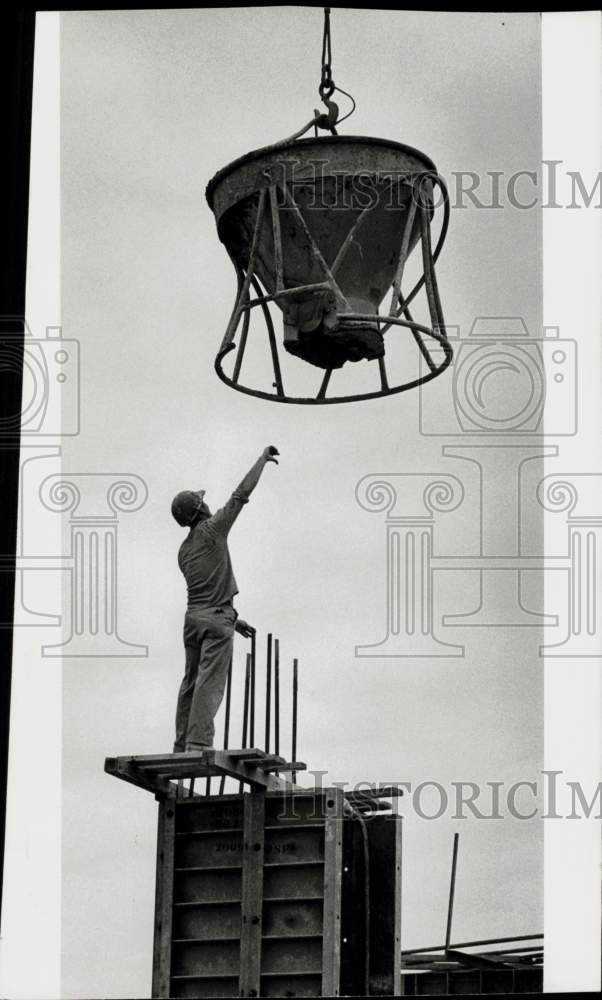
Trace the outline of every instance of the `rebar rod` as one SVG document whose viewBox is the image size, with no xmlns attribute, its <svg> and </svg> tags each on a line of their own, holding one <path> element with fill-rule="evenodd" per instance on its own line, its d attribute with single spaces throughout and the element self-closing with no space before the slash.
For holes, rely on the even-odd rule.
<svg viewBox="0 0 602 1000">
<path fill-rule="evenodd" d="M 267 641 L 266 672 L 266 686 L 265 709 L 265 751 L 269 754 L 270 746 L 271 710 L 271 674 L 272 652 L 272 634 L 268 632 Z"/>
<path fill-rule="evenodd" d="M 293 661 L 293 689 L 292 712 L 292 739 L 291 760 L 294 762 L 297 758 L 297 726 L 298 704 L 298 661 L 295 657 Z M 291 775 L 292 782 L 296 784 L 296 773 L 294 770 Z"/>
<path fill-rule="evenodd" d="M 231 654 L 228 670 L 225 707 L 224 734 L 224 749 L 228 749 L 229 743 L 229 735 L 231 700 L 233 658 Z M 224 794 L 226 778 L 224 774 L 220 779 L 219 792 L 220 796 Z"/>
<path fill-rule="evenodd" d="M 445 945 L 446 952 L 450 947 L 452 926 L 453 910 L 455 891 L 456 876 L 458 851 L 459 833 L 455 832 L 454 835 L 452 855 L 452 861 L 449 896 L 447 921 Z"/>
<path fill-rule="evenodd" d="M 279 676 L 280 656 L 279 640 L 277 637 L 274 642 L 274 752 L 278 757 L 280 748 L 280 680 Z"/>
<path fill-rule="evenodd" d="M 252 748 L 255 743 L 255 714 L 256 682 L 256 634 L 254 629 L 251 636 L 251 666 L 250 689 L 250 719 L 249 723 L 250 745 Z"/>
<path fill-rule="evenodd" d="M 250 676 L 251 664 L 251 656 L 248 652 L 246 656 L 245 678 L 244 691 L 243 714 L 242 745 L 241 743 L 243 749 L 247 748 L 249 713 Z"/>
<path fill-rule="evenodd" d="M 246 659 L 243 710 L 242 739 L 242 749 L 247 748 L 249 713 L 250 682 L 251 662 L 251 655 L 247 652 Z M 242 794 L 244 787 L 244 781 L 239 781 L 239 793 Z"/>
</svg>

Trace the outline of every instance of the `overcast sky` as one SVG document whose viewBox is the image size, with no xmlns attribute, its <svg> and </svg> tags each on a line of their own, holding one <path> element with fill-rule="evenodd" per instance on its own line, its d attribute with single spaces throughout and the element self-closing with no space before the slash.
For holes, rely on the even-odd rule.
<svg viewBox="0 0 602 1000">
<path fill-rule="evenodd" d="M 478 552 L 478 478 L 468 463 L 441 456 L 446 439 L 420 435 L 417 392 L 382 400 L 325 408 L 284 407 L 239 395 L 217 381 L 212 364 L 231 310 L 235 282 L 203 192 L 214 171 L 241 154 L 289 135 L 309 118 L 316 104 L 323 20 L 320 8 L 253 8 L 217 10 L 63 13 L 62 18 L 63 333 L 82 343 L 82 432 L 63 449 L 67 471 L 135 473 L 148 483 L 149 500 L 138 513 L 121 516 L 119 545 L 120 631 L 123 639 L 149 645 L 148 659 L 73 660 L 64 667 L 64 972 L 66 996 L 143 996 L 149 994 L 154 890 L 155 804 L 151 796 L 102 774 L 104 756 L 170 750 L 176 694 L 183 665 L 181 632 L 186 590 L 175 560 L 182 533 L 168 513 L 172 495 L 180 489 L 205 487 L 210 505 L 221 504 L 266 444 L 278 445 L 282 463 L 269 467 L 230 537 L 242 617 L 281 637 L 284 672 L 298 655 L 301 672 L 299 757 L 336 780 L 533 781 L 542 765 L 540 629 L 457 629 L 445 640 L 466 643 L 464 658 L 356 658 L 354 646 L 382 640 L 386 627 L 384 517 L 360 509 L 354 487 L 368 473 L 446 473 L 459 477 L 468 493 L 466 506 L 436 519 L 437 555 Z M 540 159 L 539 18 L 534 14 L 457 14 L 335 10 L 332 17 L 334 78 L 359 102 L 357 112 L 341 131 L 391 138 L 425 150 L 448 180 L 457 172 L 538 170 Z M 404 850 L 403 946 L 414 947 L 443 940 L 452 833 L 462 831 L 454 928 L 455 940 L 540 932 L 541 917 L 542 833 L 534 822 L 421 821 L 407 810 Z M 453 211 L 449 237 L 437 268 L 444 314 L 465 333 L 477 316 L 521 316 L 535 337 L 541 329 L 541 226 L 537 210 L 478 210 L 469 204 Z M 478 574 L 449 573 L 436 585 L 435 619 L 473 610 L 478 602 Z M 430 412 L 448 412 L 450 372 L 431 384 L 424 399 Z M 525 582 L 528 607 L 541 610 L 538 580 Z M 538 522 L 532 518 L 525 543 L 537 552 Z"/>
</svg>

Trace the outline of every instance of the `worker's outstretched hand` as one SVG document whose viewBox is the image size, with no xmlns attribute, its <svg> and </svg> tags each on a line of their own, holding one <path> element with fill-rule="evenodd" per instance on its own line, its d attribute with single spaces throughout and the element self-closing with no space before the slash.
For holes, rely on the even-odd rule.
<svg viewBox="0 0 602 1000">
<path fill-rule="evenodd" d="M 273 446 L 267 446 L 263 452 L 263 456 L 266 462 L 273 462 L 278 465 L 278 461 L 275 456 L 279 455 L 279 452 L 277 448 Z"/>
<path fill-rule="evenodd" d="M 255 629 L 242 619 L 238 618 L 235 625 L 235 631 L 247 638 L 249 638 L 255 633 Z"/>
</svg>

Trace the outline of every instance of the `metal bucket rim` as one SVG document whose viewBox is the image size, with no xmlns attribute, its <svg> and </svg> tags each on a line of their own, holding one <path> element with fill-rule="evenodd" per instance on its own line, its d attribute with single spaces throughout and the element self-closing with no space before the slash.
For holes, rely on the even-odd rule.
<svg viewBox="0 0 602 1000">
<path fill-rule="evenodd" d="M 283 152 L 310 146 L 336 143 L 343 144 L 377 146 L 385 147 L 414 156 L 423 161 L 427 169 L 437 175 L 437 169 L 433 161 L 425 154 L 414 147 L 392 140 L 367 136 L 349 136 L 330 135 L 326 136 L 313 136 L 287 142 L 277 143 L 251 151 L 236 159 L 217 171 L 207 184 L 205 193 L 209 207 L 213 210 L 213 196 L 216 189 L 223 179 L 243 165 L 270 154 L 277 150 Z"/>
</svg>

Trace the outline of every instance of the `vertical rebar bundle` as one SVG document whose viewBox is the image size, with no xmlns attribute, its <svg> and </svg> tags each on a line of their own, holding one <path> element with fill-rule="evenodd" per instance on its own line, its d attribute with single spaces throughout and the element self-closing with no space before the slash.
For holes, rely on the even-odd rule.
<svg viewBox="0 0 602 1000">
<path fill-rule="evenodd" d="M 253 749 L 255 745 L 257 713 L 257 635 L 255 629 L 249 629 L 250 646 L 245 655 L 244 681 L 239 677 L 234 661 L 230 659 L 224 701 L 223 749 L 227 750 L 231 743 L 231 736 L 233 705 L 236 701 L 234 693 L 242 681 L 241 749 Z M 265 752 L 280 757 L 281 747 L 281 659 L 280 640 L 268 632 L 266 639 L 265 705 Z M 291 763 L 297 759 L 298 707 L 298 658 L 292 660 L 291 745 Z M 222 776 L 219 781 L 219 796 L 225 793 L 226 777 Z M 205 780 L 205 795 L 211 795 L 211 777 Z M 191 798 L 194 794 L 194 779 L 190 780 L 188 793 Z M 296 772 L 291 772 L 291 782 L 296 783 Z"/>
</svg>

